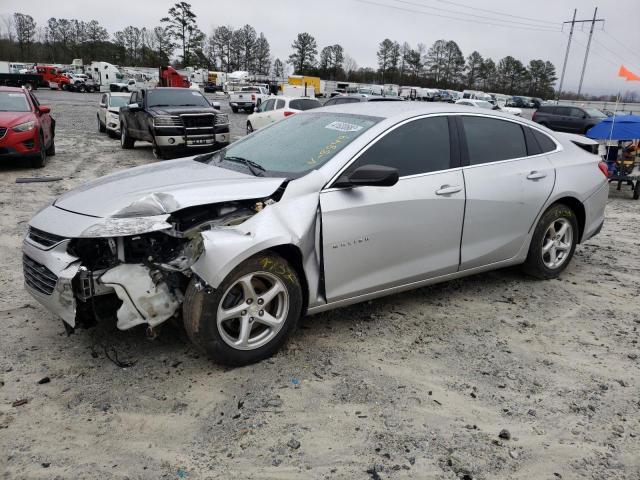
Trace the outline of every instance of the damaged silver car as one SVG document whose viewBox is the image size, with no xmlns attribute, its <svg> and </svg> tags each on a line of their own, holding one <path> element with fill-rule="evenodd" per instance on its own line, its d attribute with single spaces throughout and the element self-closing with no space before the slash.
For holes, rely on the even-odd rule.
<svg viewBox="0 0 640 480">
<path fill-rule="evenodd" d="M 381 102 L 326 107 L 298 114 L 252 134 L 218 152 L 130 169 L 93 181 L 60 197 L 33 216 L 22 248 L 26 289 L 70 328 L 116 317 L 119 330 L 145 324 L 151 330 L 171 318 L 181 319 L 191 340 L 218 362 L 233 365 L 249 364 L 272 355 L 285 341 L 301 316 L 483 271 L 519 264 L 538 278 L 553 278 L 567 267 L 577 244 L 596 234 L 602 226 L 608 190 L 605 165 L 567 139 L 525 119 L 451 105 Z"/>
</svg>

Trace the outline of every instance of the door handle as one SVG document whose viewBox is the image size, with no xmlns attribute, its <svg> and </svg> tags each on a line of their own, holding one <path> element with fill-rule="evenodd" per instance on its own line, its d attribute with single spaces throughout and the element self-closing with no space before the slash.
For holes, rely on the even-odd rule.
<svg viewBox="0 0 640 480">
<path fill-rule="evenodd" d="M 461 191 L 462 187 L 461 186 L 457 186 L 443 185 L 440 189 L 436 190 L 435 193 L 437 195 L 448 195 L 456 193 Z"/>
<path fill-rule="evenodd" d="M 532 180 L 536 180 L 544 178 L 547 176 L 546 173 L 535 171 L 531 171 L 529 175 L 527 175 L 527 179 Z"/>
</svg>

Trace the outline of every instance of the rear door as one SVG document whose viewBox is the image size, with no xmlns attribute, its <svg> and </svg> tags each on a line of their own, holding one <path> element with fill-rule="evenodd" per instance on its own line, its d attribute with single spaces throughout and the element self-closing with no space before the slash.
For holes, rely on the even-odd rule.
<svg viewBox="0 0 640 480">
<path fill-rule="evenodd" d="M 275 101 L 273 110 L 269 114 L 269 122 L 272 123 L 276 122 L 284 118 L 284 111 L 286 103 L 285 99 L 276 99 Z"/>
<path fill-rule="evenodd" d="M 526 142 L 524 126 L 506 119 L 480 115 L 474 116 L 466 115 L 458 117 L 463 141 L 464 178 L 466 189 L 466 204 L 461 249 L 461 270 L 487 265 L 509 259 L 519 253 L 538 214 L 551 193 L 555 182 L 555 171 L 546 155 L 540 153 L 539 147 L 534 150 Z"/>
<path fill-rule="evenodd" d="M 465 202 L 463 176 L 458 163 L 457 144 L 450 142 L 450 125 L 447 116 L 432 116 L 406 121 L 388 131 L 359 154 L 344 172 L 349 172 L 363 165 L 374 164 L 397 168 L 400 176 L 398 183 L 390 187 L 327 188 L 320 193 L 325 284 L 327 300 L 331 302 L 454 272 L 458 269 L 460 240 Z"/>
<path fill-rule="evenodd" d="M 270 116 L 273 110 L 275 103 L 275 99 L 270 99 L 263 102 L 260 107 L 260 111 L 256 117 L 255 116 L 256 125 L 254 125 L 254 128 L 261 128 L 271 123 Z"/>
</svg>

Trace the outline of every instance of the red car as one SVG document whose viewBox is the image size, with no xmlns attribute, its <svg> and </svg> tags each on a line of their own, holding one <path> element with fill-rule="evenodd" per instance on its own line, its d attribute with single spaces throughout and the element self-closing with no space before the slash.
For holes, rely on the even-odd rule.
<svg viewBox="0 0 640 480">
<path fill-rule="evenodd" d="M 50 115 L 50 107 L 41 106 L 35 96 L 25 88 L 0 87 L 0 159 L 12 157 L 25 157 L 29 158 L 33 167 L 38 168 L 44 167 L 48 156 L 55 156 L 55 122 Z"/>
</svg>

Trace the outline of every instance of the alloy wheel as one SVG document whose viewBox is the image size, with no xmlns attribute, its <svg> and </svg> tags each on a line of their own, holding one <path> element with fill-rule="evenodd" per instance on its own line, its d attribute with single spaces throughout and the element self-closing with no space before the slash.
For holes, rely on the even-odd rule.
<svg viewBox="0 0 640 480">
<path fill-rule="evenodd" d="M 253 272 L 238 279 L 224 294 L 218 306 L 216 319 L 218 331 L 223 340 L 231 347 L 240 350 L 251 350 L 259 348 L 268 343 L 278 334 L 285 322 L 289 311 L 289 299 L 286 287 L 278 277 L 268 272 Z"/>
<path fill-rule="evenodd" d="M 550 269 L 556 269 L 563 265 L 569 256 L 573 243 L 573 227 L 567 218 L 558 218 L 551 223 L 547 229 L 543 238 L 542 245 L 542 260 L 546 267 Z"/>
</svg>

